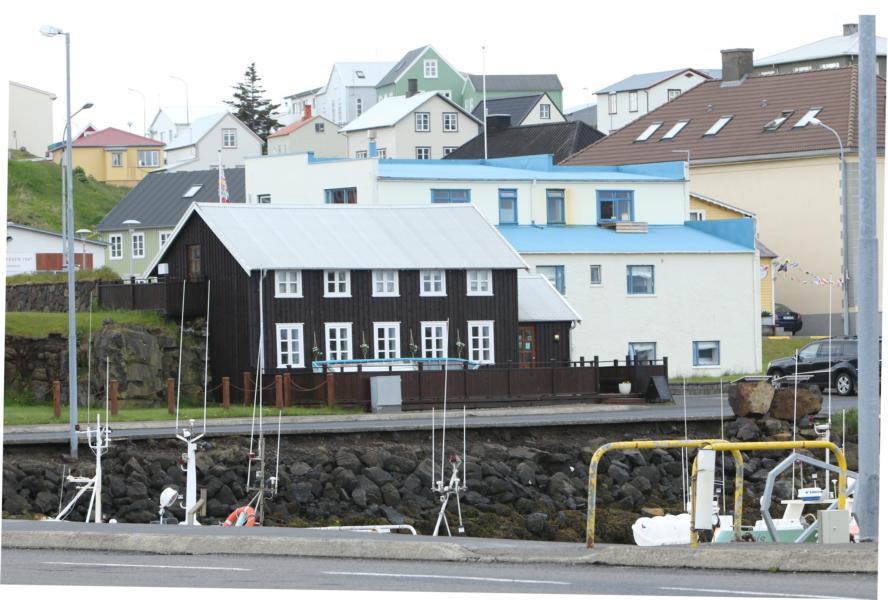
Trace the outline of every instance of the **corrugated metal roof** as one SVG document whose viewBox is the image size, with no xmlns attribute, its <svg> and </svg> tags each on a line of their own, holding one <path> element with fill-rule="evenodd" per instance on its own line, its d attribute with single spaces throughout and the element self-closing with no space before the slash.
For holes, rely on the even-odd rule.
<svg viewBox="0 0 888 600">
<path fill-rule="evenodd" d="M 393 159 L 379 160 L 378 177 L 382 179 L 525 181 L 537 180 L 544 181 L 606 181 L 610 182 L 647 181 L 684 181 L 684 162 L 674 161 L 643 165 L 627 164 L 612 166 L 599 166 L 587 165 L 580 168 L 552 165 L 552 155 L 532 155 L 506 158 L 493 158 L 486 160 L 433 160 Z"/>
<path fill-rule="evenodd" d="M 376 87 L 380 81 L 392 68 L 396 63 L 389 61 L 384 62 L 341 62 L 335 63 L 333 68 L 340 70 L 343 82 L 346 87 Z M 362 78 L 358 77 L 356 72 L 361 71 L 365 77 Z"/>
<path fill-rule="evenodd" d="M 97 227 L 97 231 L 115 231 L 125 230 L 129 227 L 122 224 L 125 220 L 134 219 L 142 224 L 136 229 L 173 228 L 193 202 L 218 202 L 218 169 L 194 171 L 168 172 L 161 171 L 149 173 L 109 212 Z M 241 167 L 224 169 L 230 199 L 232 203 L 243 203 L 245 199 L 245 169 Z M 194 185 L 202 186 L 193 197 L 184 199 L 183 195 Z"/>
<path fill-rule="evenodd" d="M 792 127 L 812 107 L 823 107 L 817 118 L 834 129 L 842 139 L 846 150 L 857 147 L 857 67 L 841 68 L 780 75 L 747 77 L 740 85 L 723 87 L 720 81 L 704 82 L 565 160 L 566 165 L 599 164 L 619 164 L 627 162 L 652 162 L 675 158 L 674 149 L 689 150 L 692 164 L 702 161 L 806 152 L 829 152 L 838 150 L 837 138 L 826 130 L 811 124 L 798 128 Z M 877 76 L 877 146 L 884 148 L 885 116 L 885 79 Z M 776 131 L 765 131 L 765 126 L 785 111 L 795 111 Z M 678 120 L 690 120 L 688 124 L 671 140 L 660 139 Z M 715 135 L 704 135 L 720 117 L 731 115 L 731 120 Z M 636 142 L 639 135 L 652 124 L 663 123 L 658 131 L 645 142 Z"/>
<path fill-rule="evenodd" d="M 823 39 L 765 57 L 754 60 L 754 66 L 765 66 L 849 55 L 857 55 L 859 51 L 859 33 L 846 36 L 835 36 Z M 888 45 L 885 37 L 877 37 L 876 56 L 885 56 Z"/>
<path fill-rule="evenodd" d="M 214 114 L 199 118 L 191 123 L 190 127 L 186 127 L 167 145 L 166 149 L 171 150 L 186 147 L 194 144 L 198 142 L 205 136 L 228 114 L 223 112 Z"/>
<path fill-rule="evenodd" d="M 486 88 L 488 92 L 562 91 L 563 87 L 557 74 L 519 74 L 513 75 L 487 74 L 486 79 Z M 484 77 L 481 75 L 464 73 L 470 79 L 476 91 L 481 92 Z"/>
<path fill-rule="evenodd" d="M 491 99 L 486 100 L 488 115 L 510 115 L 510 124 L 517 125 L 523 120 L 544 95 L 540 93 L 530 95 Z M 484 102 L 479 102 L 472 112 L 475 117 L 483 123 Z"/>
<path fill-rule="evenodd" d="M 580 121 L 551 123 L 511 127 L 487 135 L 487 153 L 490 158 L 512 157 L 530 154 L 542 154 L 553 155 L 556 163 L 604 137 L 602 133 Z M 479 159 L 484 157 L 484 135 L 480 134 L 446 156 L 445 160 L 468 159 Z"/>
<path fill-rule="evenodd" d="M 597 91 L 596 94 L 613 93 L 624 91 L 639 90 L 647 89 L 661 82 L 687 71 L 695 72 L 704 76 L 717 79 L 721 77 L 721 71 L 713 69 L 703 69 L 684 68 L 657 72 L 636 74 L 632 75 L 625 79 Z"/>
<path fill-rule="evenodd" d="M 323 86 L 322 87 L 312 88 L 314 89 L 307 90 L 283 97 L 286 99 L 290 99 L 299 98 L 305 96 L 311 96 L 315 94 L 321 90 Z"/>
<path fill-rule="evenodd" d="M 348 132 L 393 126 L 435 96 L 439 96 L 443 100 L 473 120 L 478 120 L 461 107 L 437 92 L 430 91 L 418 93 L 412 96 L 396 96 L 386 98 L 375 104 L 360 116 L 353 120 L 339 131 Z"/>
<path fill-rule="evenodd" d="M 133 147 L 156 146 L 163 146 L 163 143 L 155 140 L 134 134 L 111 127 L 86 135 L 82 135 L 72 142 L 72 147 Z"/>
<path fill-rule="evenodd" d="M 62 234 L 57 232 L 9 222 L 7 224 L 7 230 L 14 229 L 33 232 L 48 235 L 59 238 L 63 238 Z M 75 240 L 78 244 L 83 243 L 101 246 L 106 246 L 109 244 L 101 240 L 95 240 L 88 238 L 84 238 L 82 234 L 79 236 L 75 234 Z"/>
<path fill-rule="evenodd" d="M 537 322 L 575 321 L 581 322 L 582 318 L 567 301 L 552 285 L 543 275 L 518 275 L 518 323 Z"/>
<path fill-rule="evenodd" d="M 648 233 L 618 233 L 611 229 L 591 225 L 544 226 L 521 225 L 517 226 L 500 226 L 499 230 L 519 253 L 631 254 L 674 253 L 753 253 L 752 241 L 746 246 L 706 233 L 687 225 L 648 225 Z M 730 221 L 720 221 L 724 225 Z"/>
<path fill-rule="evenodd" d="M 382 87 L 396 82 L 401 73 L 411 65 L 429 46 L 426 45 L 410 51 L 405 54 L 378 83 L 376 87 Z"/>
<path fill-rule="evenodd" d="M 195 204 L 192 213 L 203 219 L 247 273 L 260 269 L 473 269 L 527 269 L 526 263 L 473 205 L 401 206 L 371 206 L 241 205 Z M 190 210 L 179 222 L 177 233 L 191 214 Z"/>
</svg>

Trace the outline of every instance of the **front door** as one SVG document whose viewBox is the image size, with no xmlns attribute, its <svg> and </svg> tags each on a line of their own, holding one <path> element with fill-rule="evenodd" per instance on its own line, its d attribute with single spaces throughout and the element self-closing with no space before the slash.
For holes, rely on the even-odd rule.
<svg viewBox="0 0 888 600">
<path fill-rule="evenodd" d="M 519 367 L 524 368 L 532 367 L 536 360 L 535 335 L 535 327 L 532 325 L 519 325 L 518 330 L 519 360 Z"/>
</svg>

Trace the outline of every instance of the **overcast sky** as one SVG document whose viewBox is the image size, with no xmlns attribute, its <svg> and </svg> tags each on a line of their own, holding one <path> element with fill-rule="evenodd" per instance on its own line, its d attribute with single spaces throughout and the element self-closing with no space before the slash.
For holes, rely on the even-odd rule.
<svg viewBox="0 0 888 600">
<path fill-rule="evenodd" d="M 249 63 L 254 61 L 269 97 L 280 103 L 283 96 L 324 84 L 334 61 L 396 60 L 412 48 L 431 44 L 458 70 L 481 73 L 483 44 L 486 48 L 487 73 L 557 73 L 563 85 L 565 108 L 585 103 L 597 90 L 630 74 L 686 67 L 720 68 L 720 49 L 749 46 L 761 57 L 841 33 L 843 22 L 857 22 L 860 14 L 877 14 L 877 34 L 885 36 L 886 24 L 876 1 L 814 2 L 781 1 L 707 2 L 657 1 L 469 2 L 368 1 L 306 2 L 155 1 L 146 3 L 42 0 L 16 3 L 13 15 L 4 7 L 2 68 L 9 79 L 56 93 L 54 132 L 59 140 L 64 125 L 65 89 L 64 39 L 40 36 L 40 24 L 52 24 L 71 33 L 73 111 L 89 100 L 96 106 L 75 118 L 75 132 L 89 121 L 99 128 L 110 126 L 143 132 L 143 100 L 132 88 L 144 93 L 146 119 L 149 124 L 159 106 L 185 106 L 185 86 L 170 74 L 186 80 L 192 119 L 220 109 Z"/>
</svg>

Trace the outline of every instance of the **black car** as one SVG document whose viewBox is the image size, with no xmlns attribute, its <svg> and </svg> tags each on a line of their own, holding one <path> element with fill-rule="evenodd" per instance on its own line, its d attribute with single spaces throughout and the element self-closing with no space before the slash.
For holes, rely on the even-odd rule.
<svg viewBox="0 0 888 600">
<path fill-rule="evenodd" d="M 854 395 L 857 385 L 857 371 L 858 359 L 857 336 L 850 336 L 819 340 L 808 344 L 798 350 L 798 374 L 812 374 L 809 382 L 817 385 L 824 391 L 831 384 L 840 396 Z M 770 361 L 766 374 L 777 377 L 790 376 L 796 374 L 795 357 L 787 357 Z"/>
<path fill-rule="evenodd" d="M 801 329 L 803 325 L 802 315 L 793 311 L 784 305 L 778 303 L 775 307 L 775 325 L 782 328 L 785 331 L 792 333 L 793 335 Z"/>
</svg>

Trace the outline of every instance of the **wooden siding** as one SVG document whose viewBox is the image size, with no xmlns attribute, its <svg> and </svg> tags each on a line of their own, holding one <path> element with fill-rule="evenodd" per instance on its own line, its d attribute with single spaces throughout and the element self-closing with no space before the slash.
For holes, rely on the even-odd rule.
<svg viewBox="0 0 888 600">
<path fill-rule="evenodd" d="M 570 337 L 571 331 L 570 322 L 536 322 L 527 324 L 535 327 L 536 363 L 542 366 L 555 362 L 559 364 L 564 364 L 570 362 Z M 559 341 L 555 341 L 555 334 L 559 335 Z M 591 361 L 591 356 L 586 358 Z"/>
<path fill-rule="evenodd" d="M 373 322 L 400 322 L 400 351 L 402 357 L 410 357 L 410 331 L 417 346 L 422 346 L 421 321 L 451 321 L 448 339 L 448 356 L 457 357 L 457 328 L 461 342 L 467 344 L 461 355 L 467 359 L 468 345 L 467 321 L 494 321 L 494 358 L 498 364 L 517 361 L 517 272 L 513 270 L 496 270 L 492 272 L 493 296 L 466 296 L 466 274 L 464 270 L 447 270 L 446 275 L 446 297 L 420 296 L 420 271 L 406 270 L 399 272 L 399 297 L 372 297 L 372 271 L 362 270 L 351 271 L 351 298 L 323 298 L 323 270 L 302 270 L 303 298 L 274 298 L 274 272 L 267 272 L 264 289 L 266 372 L 277 372 L 276 323 L 303 323 L 303 350 L 306 354 L 306 367 L 310 367 L 311 351 L 316 336 L 318 347 L 325 346 L 325 323 L 344 322 L 352 323 L 352 358 L 361 358 L 362 332 L 370 348 L 368 357 L 373 358 Z M 259 315 L 255 308 L 250 321 L 258 324 Z"/>
</svg>

